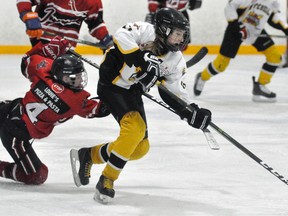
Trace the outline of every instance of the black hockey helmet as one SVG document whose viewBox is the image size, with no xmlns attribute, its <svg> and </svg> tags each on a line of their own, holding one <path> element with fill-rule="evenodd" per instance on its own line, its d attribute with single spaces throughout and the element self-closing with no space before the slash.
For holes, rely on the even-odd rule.
<svg viewBox="0 0 288 216">
<path fill-rule="evenodd" d="M 83 90 L 87 84 L 88 80 L 87 73 L 81 60 L 75 56 L 71 54 L 64 54 L 64 55 L 57 57 L 54 61 L 52 65 L 51 74 L 55 81 L 59 82 L 65 86 L 74 90 Z"/>
<path fill-rule="evenodd" d="M 189 22 L 182 13 L 174 9 L 170 8 L 163 8 L 159 10 L 158 10 L 155 15 L 155 21 L 154 19 L 155 24 L 156 38 L 160 38 L 159 39 L 168 50 L 173 52 L 177 51 L 182 50 L 185 48 L 188 43 L 190 37 L 190 33 Z M 183 40 L 181 42 L 177 43 L 169 43 L 167 40 L 168 38 L 175 30 L 176 29 L 184 30 Z"/>
</svg>

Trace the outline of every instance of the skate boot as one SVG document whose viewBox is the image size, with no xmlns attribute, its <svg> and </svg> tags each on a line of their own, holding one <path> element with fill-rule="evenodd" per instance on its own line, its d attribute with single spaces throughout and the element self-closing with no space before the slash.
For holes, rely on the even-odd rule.
<svg viewBox="0 0 288 216">
<path fill-rule="evenodd" d="M 0 162 L 0 176 L 6 178 L 6 173 L 5 171 L 7 167 L 8 166 L 11 164 L 9 162 L 1 161 Z"/>
<path fill-rule="evenodd" d="M 91 155 L 90 157 L 91 148 L 81 148 L 80 150 L 72 149 L 70 152 L 70 159 L 72 170 L 74 181 L 75 185 L 78 187 L 82 185 L 86 185 L 89 184 L 90 173 L 92 165 Z M 76 164 L 78 160 L 79 167 L 77 170 Z"/>
<path fill-rule="evenodd" d="M 252 100 L 255 102 L 268 102 L 273 103 L 271 102 L 276 102 L 276 95 L 275 93 L 270 91 L 265 85 L 261 85 L 260 83 L 255 81 L 255 77 L 254 76 L 252 77 L 253 83 L 253 89 L 252 93 L 253 95 Z"/>
<path fill-rule="evenodd" d="M 196 76 L 193 91 L 194 89 L 194 94 L 195 96 L 199 96 L 201 94 L 204 87 L 206 81 L 202 80 L 201 76 L 201 72 L 199 72 Z"/>
<path fill-rule="evenodd" d="M 101 175 L 98 182 L 96 186 L 96 191 L 94 196 L 94 200 L 97 201 L 102 202 L 100 203 L 106 204 L 115 196 L 115 192 L 113 188 L 113 181 L 107 178 L 103 175 Z"/>
</svg>

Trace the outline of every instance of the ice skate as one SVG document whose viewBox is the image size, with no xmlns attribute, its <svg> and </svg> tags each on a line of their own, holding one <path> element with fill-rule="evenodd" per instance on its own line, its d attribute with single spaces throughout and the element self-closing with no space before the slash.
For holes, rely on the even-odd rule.
<svg viewBox="0 0 288 216">
<path fill-rule="evenodd" d="M 6 176 L 5 171 L 6 167 L 11 163 L 3 161 L 0 160 L 0 176 L 5 178 Z"/>
<path fill-rule="evenodd" d="M 276 95 L 275 93 L 270 91 L 265 85 L 261 85 L 261 84 L 255 81 L 255 77 L 254 76 L 252 77 L 253 83 L 253 89 L 252 93 L 253 95 L 252 100 L 255 102 L 267 102 L 269 103 L 276 102 Z"/>
<path fill-rule="evenodd" d="M 199 96 L 201 94 L 204 87 L 206 81 L 202 80 L 201 76 L 201 72 L 199 72 L 196 76 L 193 91 L 194 89 L 194 94 L 195 96 Z"/>
<path fill-rule="evenodd" d="M 73 174 L 74 182 L 77 187 L 80 187 L 81 185 L 85 185 L 89 184 L 90 172 L 92 166 L 92 162 L 90 154 L 91 148 L 81 148 L 80 150 L 72 149 L 70 152 L 70 160 Z M 78 169 L 77 167 L 78 164 Z"/>
<path fill-rule="evenodd" d="M 94 200 L 104 204 L 107 204 L 115 196 L 115 192 L 113 188 L 113 181 L 109 179 L 102 175 L 101 175 L 98 182 L 96 186 L 96 191 L 94 196 Z"/>
</svg>

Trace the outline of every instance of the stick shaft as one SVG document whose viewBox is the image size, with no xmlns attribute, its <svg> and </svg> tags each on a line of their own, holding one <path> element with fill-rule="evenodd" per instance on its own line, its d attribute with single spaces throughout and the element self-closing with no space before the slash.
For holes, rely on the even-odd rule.
<svg viewBox="0 0 288 216">
<path fill-rule="evenodd" d="M 238 142 L 228 134 L 217 126 L 217 125 L 212 122 L 210 122 L 210 126 L 220 134 L 234 145 L 248 156 L 258 163 L 260 165 L 265 169 L 275 176 L 281 181 L 287 185 L 288 185 L 288 181 L 285 177 L 281 175 L 277 172 L 271 167 L 250 151 Z"/>
<path fill-rule="evenodd" d="M 92 42 L 79 39 L 73 38 L 67 36 L 63 36 L 63 38 L 69 41 L 70 41 L 83 44 L 92 46 L 102 49 L 106 49 L 108 48 L 98 43 L 96 43 Z M 56 36 L 56 34 L 54 33 L 45 31 L 43 34 L 49 36 Z"/>
<path fill-rule="evenodd" d="M 283 39 L 288 38 L 288 36 L 286 35 L 271 35 L 261 34 L 257 36 L 260 37 L 264 37 L 268 38 L 266 37 L 279 38 L 285 38 Z"/>
</svg>

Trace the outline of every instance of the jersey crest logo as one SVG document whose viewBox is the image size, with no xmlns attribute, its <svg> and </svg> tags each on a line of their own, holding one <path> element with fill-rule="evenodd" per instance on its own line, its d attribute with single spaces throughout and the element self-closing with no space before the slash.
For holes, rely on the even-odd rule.
<svg viewBox="0 0 288 216">
<path fill-rule="evenodd" d="M 38 64 L 36 66 L 37 71 L 38 70 L 42 68 L 45 68 L 48 64 L 49 63 L 45 60 L 43 60 Z"/>
<path fill-rule="evenodd" d="M 57 93 L 62 93 L 64 91 L 64 87 L 62 85 L 55 83 L 53 83 L 51 87 L 54 92 Z"/>
</svg>

